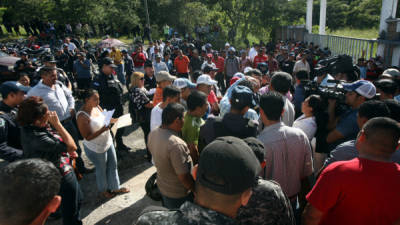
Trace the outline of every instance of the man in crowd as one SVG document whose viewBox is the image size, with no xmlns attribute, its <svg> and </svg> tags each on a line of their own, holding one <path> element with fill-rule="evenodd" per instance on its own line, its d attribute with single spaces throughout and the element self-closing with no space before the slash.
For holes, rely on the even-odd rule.
<svg viewBox="0 0 400 225">
<path fill-rule="evenodd" d="M 129 91 L 129 86 L 131 82 L 131 76 L 134 71 L 134 66 L 133 59 L 129 55 L 126 49 L 124 49 L 121 51 L 123 55 L 124 65 L 125 72 L 126 78 L 126 86 Z"/>
<path fill-rule="evenodd" d="M 157 87 L 157 83 L 156 79 L 154 75 L 154 69 L 151 63 L 147 64 L 148 63 L 144 64 L 144 86 L 148 92 L 149 91 L 152 89 L 154 89 Z M 136 72 L 136 69 L 135 70 Z"/>
<path fill-rule="evenodd" d="M 155 54 L 155 60 L 153 64 L 154 64 L 154 69 L 156 74 L 161 71 L 164 71 L 169 72 L 168 65 L 167 67 L 166 63 L 161 61 L 162 57 L 162 56 L 159 52 L 156 56 Z"/>
<path fill-rule="evenodd" d="M 293 74 L 293 71 L 295 63 L 295 54 L 296 53 L 293 52 L 289 53 L 289 54 L 288 58 L 285 58 L 283 62 L 282 60 L 281 67 L 282 71 L 287 72 L 285 73 Z"/>
<path fill-rule="evenodd" d="M 27 52 L 23 51 L 20 53 L 21 59 L 17 61 L 16 62 L 14 68 L 15 72 L 25 72 L 30 73 L 36 69 L 36 67 L 32 65 L 32 64 L 29 60 L 29 58 Z"/>
<path fill-rule="evenodd" d="M 113 118 L 118 118 L 123 115 L 123 108 L 122 95 L 123 93 L 122 84 L 114 77 L 113 72 L 117 67 L 111 58 L 107 57 L 103 59 L 102 64 L 98 78 L 94 83 L 95 87 L 98 91 L 100 99 L 100 106 L 104 109 L 109 111 L 114 110 Z M 130 148 L 124 144 L 122 136 L 124 132 L 124 127 L 117 130 L 115 136 L 116 142 L 116 146 L 117 150 L 127 152 Z"/>
<path fill-rule="evenodd" d="M 373 83 L 375 84 L 377 93 L 379 93 L 379 99 L 381 100 L 390 99 L 394 99 L 396 92 L 397 94 L 398 87 L 396 83 L 393 80 L 389 79 L 381 79 Z"/>
<path fill-rule="evenodd" d="M 400 199 L 398 192 L 400 185 L 400 165 L 391 162 L 391 156 L 397 149 L 400 136 L 400 125 L 395 121 L 386 117 L 378 117 L 370 120 L 364 125 L 357 138 L 356 146 L 360 156 L 350 161 L 337 162 L 330 165 L 322 172 L 313 189 L 307 196 L 308 203 L 303 215 L 303 224 L 307 225 L 318 224 L 380 224 L 392 224 L 399 219 L 399 215 L 400 207 L 398 203 Z"/>
<path fill-rule="evenodd" d="M 274 92 L 270 92 L 261 96 L 260 103 L 260 117 L 265 127 L 257 138 L 264 144 L 266 151 L 266 166 L 263 172 L 264 179 L 271 179 L 277 181 L 281 186 L 283 191 L 290 199 L 294 211 L 296 210 L 297 198 L 301 200 L 305 199 L 301 190 L 309 188 L 308 177 L 313 174 L 312 152 L 308 138 L 300 129 L 289 127 L 279 120 L 284 112 L 284 107 L 285 103 L 284 98 L 281 94 Z"/>
<path fill-rule="evenodd" d="M 161 193 L 163 206 L 172 209 L 178 208 L 186 201 L 192 201 L 194 196 L 190 193 L 194 191 L 194 181 L 190 173 L 191 169 L 193 165 L 189 150 L 185 142 L 179 137 L 183 126 L 184 110 L 183 106 L 178 103 L 171 103 L 165 107 L 162 113 L 162 125 L 152 131 L 149 135 L 148 147 L 153 157 L 154 162 L 157 169 L 157 185 Z"/>
<path fill-rule="evenodd" d="M 263 47 L 258 50 L 258 54 L 254 57 L 253 62 L 253 68 L 257 68 L 258 64 L 262 62 L 267 62 L 268 58 L 265 54 L 265 47 Z"/>
<path fill-rule="evenodd" d="M 292 82 L 292 77 L 288 73 L 282 72 L 276 72 L 271 79 L 270 89 L 271 91 L 275 91 L 279 93 L 283 96 L 285 102 L 283 115 L 282 116 L 282 121 L 285 125 L 290 126 L 292 126 L 294 121 L 295 116 L 295 112 L 293 104 L 290 101 L 286 96 L 291 86 Z"/>
<path fill-rule="evenodd" d="M 150 129 L 153 130 L 159 127 L 162 123 L 162 113 L 165 108 L 168 104 L 173 103 L 178 103 L 180 100 L 180 95 L 181 93 L 179 89 L 175 87 L 171 86 L 166 86 L 163 90 L 163 101 L 154 106 L 154 107 L 151 112 Z"/>
<path fill-rule="evenodd" d="M 230 85 L 230 81 L 235 74 L 240 71 L 240 63 L 239 58 L 235 56 L 235 49 L 232 47 L 230 47 L 228 51 L 228 56 L 225 61 L 224 70 L 224 74 L 225 78 L 223 87 L 223 91 L 225 91 Z"/>
<path fill-rule="evenodd" d="M 187 101 L 188 97 L 191 93 L 196 87 L 196 84 L 192 83 L 189 79 L 185 78 L 179 78 L 174 80 L 173 85 L 179 89 L 180 89 L 181 94 L 180 99 L 180 103 L 185 107 L 185 111 L 187 111 Z"/>
<path fill-rule="evenodd" d="M 201 70 L 201 65 L 202 67 L 203 61 L 201 57 L 200 57 L 197 49 L 196 48 L 193 52 L 193 54 L 190 60 L 189 67 L 192 74 L 193 74 L 194 71 Z"/>
<path fill-rule="evenodd" d="M 255 183 L 255 179 L 260 170 L 259 164 L 254 154 L 248 145 L 243 141 L 234 137 L 221 137 L 212 142 L 202 151 L 197 169 L 194 169 L 195 185 L 195 198 L 194 203 L 187 201 L 181 206 L 179 210 L 169 210 L 171 211 L 160 210 L 146 213 L 139 217 L 137 225 L 170 224 L 185 225 L 208 224 L 217 224 L 232 225 L 237 224 L 236 217 L 239 207 L 247 204 L 251 196 L 251 190 Z"/>
<path fill-rule="evenodd" d="M 114 64 L 117 66 L 116 71 L 118 79 L 124 86 L 126 83 L 124 72 L 124 64 L 123 55 L 120 50 L 115 47 L 112 47 L 111 50 L 110 57 L 114 60 Z"/>
<path fill-rule="evenodd" d="M 335 112 L 335 108 L 336 102 L 331 100 L 328 106 L 329 121 L 328 126 L 331 130 L 328 134 L 326 140 L 328 144 L 331 144 L 331 148 L 335 147 L 339 144 L 349 140 L 355 139 L 359 130 L 357 123 L 357 115 L 360 105 L 364 103 L 368 99 L 370 99 L 374 97 L 376 93 L 376 89 L 374 85 L 370 82 L 365 80 L 361 80 L 351 83 L 347 83 L 343 84 L 344 89 L 347 90 L 345 103 L 351 108 L 341 116 L 338 121 Z"/>
<path fill-rule="evenodd" d="M 90 88 L 91 82 L 91 66 L 92 64 L 90 59 L 87 59 L 85 53 L 81 52 L 80 52 L 78 53 L 77 54 L 78 58 L 74 63 L 73 69 L 76 79 L 78 87 L 78 89 L 86 89 Z"/>
<path fill-rule="evenodd" d="M 231 106 L 230 112 L 225 114 L 223 118 L 219 117 L 212 117 L 207 119 L 206 123 L 202 126 L 200 130 L 199 145 L 201 144 L 200 149 L 206 145 L 210 143 L 218 137 L 227 136 L 232 136 L 240 138 L 253 137 L 257 136 L 257 128 L 258 124 L 257 121 L 251 120 L 244 117 L 245 113 L 256 104 L 254 99 L 252 90 L 247 87 L 238 85 L 232 90 L 232 95 L 230 100 Z"/>
<path fill-rule="evenodd" d="M 75 100 L 73 96 L 71 91 L 67 87 L 57 80 L 57 69 L 52 67 L 43 67 L 39 72 L 42 79 L 41 79 L 39 83 L 35 86 L 28 92 L 28 96 L 37 96 L 42 98 L 50 111 L 55 111 L 61 123 L 64 127 L 74 139 L 75 143 L 78 143 L 79 139 L 79 134 L 76 126 L 73 122 L 73 118 L 75 117 Z M 76 161 L 79 172 L 83 173 L 87 172 L 83 161 L 81 157 L 81 150 L 78 144 L 77 152 L 79 156 Z"/>
<path fill-rule="evenodd" d="M 258 176 L 257 181 L 257 185 L 252 190 L 252 195 L 247 205 L 240 208 L 239 207 L 237 219 L 239 224 L 266 225 L 294 225 L 295 223 L 293 212 L 290 202 L 286 195 L 283 192 L 279 184 L 271 180 L 265 180 Z M 262 170 L 266 166 L 265 155 L 265 151 L 263 143 L 254 137 L 250 137 L 243 140 L 251 148 L 258 160 Z"/>
<path fill-rule="evenodd" d="M 279 62 L 275 59 L 274 54 L 274 53 L 275 52 L 271 51 L 269 52 L 268 53 L 268 60 L 267 60 L 269 72 L 271 75 L 274 72 L 279 70 Z"/>
<path fill-rule="evenodd" d="M 310 53 L 310 52 L 307 48 L 301 55 L 301 60 L 298 60 L 295 64 L 293 69 L 293 73 L 295 74 L 299 71 L 302 70 L 304 70 L 308 72 L 309 75 L 310 73 L 310 66 L 307 60 L 307 58 Z"/>
<path fill-rule="evenodd" d="M 38 68 L 37 71 L 39 74 L 40 69 L 44 67 L 55 68 L 57 71 L 57 80 L 61 82 L 63 84 L 70 90 L 72 90 L 72 81 L 71 83 L 67 75 L 63 69 L 59 68 L 57 68 L 57 62 L 55 58 L 52 54 L 46 54 L 43 60 L 43 66 Z"/>
<path fill-rule="evenodd" d="M 371 100 L 363 103 L 360 107 L 357 114 L 357 123 L 360 130 L 367 121 L 373 118 L 378 117 L 390 117 L 390 111 L 386 104 L 381 101 Z M 325 161 L 324 168 L 330 164 L 336 161 L 341 161 L 350 160 L 358 157 L 358 152 L 356 148 L 356 139 L 354 139 L 343 143 L 337 146 L 334 150 L 330 152 L 330 157 Z"/>
<path fill-rule="evenodd" d="M 215 79 L 216 81 L 217 79 L 219 88 L 223 90 L 225 86 L 224 83 L 224 70 L 225 60 L 221 55 L 220 57 L 218 51 L 213 51 L 212 56 L 213 54 L 212 61 L 217 69 L 217 73 L 215 77 Z"/>
<path fill-rule="evenodd" d="M 7 185 L 0 185 L 0 224 L 14 225 L 44 225 L 50 214 L 56 212 L 61 202 L 61 198 L 58 194 L 60 190 L 61 180 L 61 176 L 59 171 L 52 163 L 44 161 L 40 159 L 28 159 L 14 162 L 0 169 L 0 181 L 7 181 Z"/>
<path fill-rule="evenodd" d="M 189 78 L 189 65 L 190 61 L 188 57 L 185 54 L 184 56 L 182 50 L 178 50 L 178 54 L 176 58 L 174 60 L 174 66 L 175 66 L 178 78 Z"/>
<path fill-rule="evenodd" d="M 14 161 L 22 158 L 23 153 L 22 148 L 20 137 L 20 128 L 16 120 L 16 118 L 18 111 L 18 106 L 24 99 L 24 95 L 30 88 L 20 85 L 13 81 L 8 81 L 3 83 L 0 87 L 0 91 L 3 99 L 0 103 L 0 112 L 1 110 L 0 119 L 0 158 L 9 161 Z"/>
<path fill-rule="evenodd" d="M 134 51 L 131 56 L 133 60 L 134 64 L 134 70 L 136 71 L 143 72 L 145 64 L 146 58 L 145 54 L 144 54 L 141 46 L 136 46 Z"/>
</svg>

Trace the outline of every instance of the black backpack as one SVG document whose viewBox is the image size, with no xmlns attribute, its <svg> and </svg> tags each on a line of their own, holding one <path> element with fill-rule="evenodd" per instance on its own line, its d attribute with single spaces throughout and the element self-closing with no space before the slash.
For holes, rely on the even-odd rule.
<svg viewBox="0 0 400 225">
<path fill-rule="evenodd" d="M 162 198 L 156 182 L 157 177 L 157 173 L 154 173 L 147 181 L 145 185 L 146 195 L 150 197 L 152 199 L 156 201 L 161 201 Z"/>
</svg>

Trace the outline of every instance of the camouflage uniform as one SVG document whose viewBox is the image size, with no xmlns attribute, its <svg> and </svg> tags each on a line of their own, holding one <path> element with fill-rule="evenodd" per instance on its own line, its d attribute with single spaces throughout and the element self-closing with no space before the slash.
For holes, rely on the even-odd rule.
<svg viewBox="0 0 400 225">
<path fill-rule="evenodd" d="M 160 211 L 156 211 L 145 213 L 139 217 L 136 225 L 172 225 L 170 224 L 179 225 L 215 225 L 219 224 L 228 225 L 236 225 L 237 223 L 235 220 L 210 209 L 204 208 L 194 203 L 189 202 L 185 202 L 178 210 Z"/>
<path fill-rule="evenodd" d="M 244 207 L 239 208 L 237 218 L 239 224 L 252 225 L 260 224 L 267 225 L 294 225 L 295 223 L 293 213 L 290 202 L 286 196 L 283 192 L 279 184 L 274 181 L 267 181 L 259 178 L 257 186 L 253 188 L 253 192 L 248 204 Z"/>
</svg>

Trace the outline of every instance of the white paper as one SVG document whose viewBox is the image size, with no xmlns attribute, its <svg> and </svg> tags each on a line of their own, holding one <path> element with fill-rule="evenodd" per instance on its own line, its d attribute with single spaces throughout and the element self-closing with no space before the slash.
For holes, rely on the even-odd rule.
<svg viewBox="0 0 400 225">
<path fill-rule="evenodd" d="M 110 111 L 105 110 L 102 112 L 105 118 L 104 120 L 104 124 L 105 126 L 109 126 L 110 122 L 115 111 L 115 109 L 114 109 Z"/>
<path fill-rule="evenodd" d="M 115 136 L 117 129 L 128 126 L 132 125 L 132 122 L 130 114 L 126 114 L 118 118 L 117 122 L 115 123 L 111 129 L 111 131 Z"/>
</svg>

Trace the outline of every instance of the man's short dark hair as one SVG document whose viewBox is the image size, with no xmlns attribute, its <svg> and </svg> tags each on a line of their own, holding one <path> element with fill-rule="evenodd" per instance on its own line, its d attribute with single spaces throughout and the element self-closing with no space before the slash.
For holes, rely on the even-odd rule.
<svg viewBox="0 0 400 225">
<path fill-rule="evenodd" d="M 187 106 L 189 111 L 193 111 L 196 110 L 197 107 L 201 107 L 205 104 L 207 103 L 207 96 L 205 93 L 195 90 L 193 91 L 192 91 L 188 97 L 187 102 Z"/>
<path fill-rule="evenodd" d="M 202 75 L 202 71 L 201 70 L 197 70 L 193 72 L 192 77 L 195 83 L 196 82 L 197 82 L 198 77 Z"/>
<path fill-rule="evenodd" d="M 56 68 L 50 67 L 45 67 L 41 68 L 39 72 L 40 76 L 47 75 L 54 71 L 55 69 L 56 71 Z"/>
<path fill-rule="evenodd" d="M 60 190 L 61 174 L 52 163 L 38 159 L 27 159 L 14 162 L 0 169 L 0 180 L 2 181 L 2 185 L 0 185 L 0 224 L 15 225 L 23 225 L 30 224 L 43 210 L 46 206 L 57 194 Z"/>
<path fill-rule="evenodd" d="M 375 100 L 369 100 L 371 101 L 367 101 L 361 104 L 359 109 L 358 112 L 359 117 L 363 118 L 367 118 L 368 120 L 377 117 L 388 117 L 390 116 L 390 112 L 389 109 L 385 103 L 381 101 Z"/>
<path fill-rule="evenodd" d="M 380 80 L 379 80 L 374 83 L 376 87 L 380 89 L 383 93 L 388 94 L 395 95 L 396 92 L 398 88 L 396 83 L 392 80 L 388 79 L 382 79 Z"/>
<path fill-rule="evenodd" d="M 164 100 L 165 102 L 168 97 L 172 98 L 177 96 L 180 95 L 180 89 L 177 88 L 173 86 L 168 86 L 163 89 L 163 102 Z"/>
<path fill-rule="evenodd" d="M 280 120 L 281 116 L 285 103 L 283 97 L 280 93 L 272 91 L 269 92 L 261 96 L 260 101 L 260 107 L 264 112 L 268 119 L 272 121 L 276 121 Z"/>
<path fill-rule="evenodd" d="M 296 76 L 297 79 L 301 81 L 302 80 L 309 80 L 309 76 L 307 71 L 303 70 L 301 70 L 297 72 L 295 76 Z"/>
<path fill-rule="evenodd" d="M 240 80 L 240 84 L 239 82 L 238 85 L 247 87 L 251 90 L 255 89 L 254 88 L 254 84 L 249 80 L 245 79 L 241 81 Z"/>
<path fill-rule="evenodd" d="M 183 118 L 185 109 L 181 104 L 177 103 L 171 103 L 167 105 L 167 107 L 163 110 L 162 115 L 162 125 L 167 126 L 171 124 L 178 118 Z"/>
<path fill-rule="evenodd" d="M 400 103 L 393 99 L 385 99 L 383 101 L 389 109 L 390 115 L 389 117 L 400 123 Z"/>
<path fill-rule="evenodd" d="M 384 147 L 390 147 L 386 149 L 393 153 L 397 148 L 400 135 L 400 125 L 394 120 L 387 117 L 377 117 L 367 121 L 363 128 L 366 138 L 371 140 L 374 143 L 378 145 L 382 144 L 383 145 L 389 141 L 391 146 L 381 146 Z"/>
<path fill-rule="evenodd" d="M 277 72 L 272 76 L 271 81 L 271 85 L 275 91 L 276 91 L 282 94 L 286 94 L 289 90 L 291 86 L 292 82 L 292 78 L 291 75 L 285 72 Z"/>
</svg>

